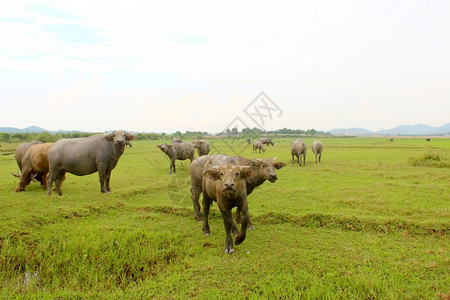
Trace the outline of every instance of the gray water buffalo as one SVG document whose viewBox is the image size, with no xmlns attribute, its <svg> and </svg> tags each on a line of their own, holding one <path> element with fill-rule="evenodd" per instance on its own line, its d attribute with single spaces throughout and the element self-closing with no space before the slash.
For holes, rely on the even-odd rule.
<svg viewBox="0 0 450 300">
<path fill-rule="evenodd" d="M 253 144 L 253 152 L 251 153 L 255 153 L 258 152 L 258 149 L 260 154 L 262 149 L 263 154 L 265 151 L 265 149 L 262 142 L 258 140 L 259 141 L 254 141 Z"/>
<path fill-rule="evenodd" d="M 178 138 L 173 138 L 172 141 L 172 143 L 181 143 L 182 141 L 182 139 Z"/>
<path fill-rule="evenodd" d="M 295 162 L 294 157 L 297 157 L 298 163 L 300 167 L 301 165 L 302 155 L 303 157 L 303 163 L 305 166 L 306 154 L 306 150 L 307 148 L 304 142 L 300 139 L 298 139 L 291 144 L 291 148 L 292 162 L 293 164 Z"/>
<path fill-rule="evenodd" d="M 315 157 L 315 163 L 319 162 L 317 161 L 321 162 L 321 157 L 323 150 L 323 146 L 321 142 L 319 141 L 314 141 L 312 145 L 312 152 L 314 153 Z M 319 160 L 317 160 L 317 157 L 319 157 Z"/>
<path fill-rule="evenodd" d="M 49 164 L 49 170 L 47 190 L 47 194 L 50 195 L 53 182 L 55 182 L 55 186 L 57 194 L 62 196 L 61 189 L 62 180 L 66 172 L 76 175 L 82 176 L 98 172 L 100 184 L 101 193 L 111 193 L 110 182 L 111 172 L 115 167 L 119 159 L 124 152 L 125 146 L 127 142 L 136 138 L 133 134 L 123 131 L 115 131 L 110 134 L 99 134 L 84 138 L 62 139 L 58 140 L 50 149 L 48 154 Z"/>
<path fill-rule="evenodd" d="M 260 141 L 264 144 L 266 145 L 270 145 L 274 146 L 274 143 L 271 138 L 260 138 L 259 141 Z"/>
<path fill-rule="evenodd" d="M 247 140 L 247 144 L 250 145 L 251 141 L 251 139 L 249 137 Z"/>
<path fill-rule="evenodd" d="M 22 157 L 20 167 L 22 168 L 22 172 L 20 176 L 19 184 L 14 191 L 15 192 L 25 191 L 26 186 L 29 184 L 32 179 L 37 177 L 41 180 L 44 190 L 48 189 L 47 188 L 47 175 L 49 171 L 48 152 L 53 143 L 36 144 L 29 147 Z"/>
<path fill-rule="evenodd" d="M 193 143 L 198 152 L 199 156 L 208 155 L 210 151 L 210 145 L 208 141 L 204 140 L 194 140 Z"/>
<path fill-rule="evenodd" d="M 194 212 L 194 216 L 197 221 L 201 221 L 200 207 L 199 200 L 202 189 L 203 173 L 215 166 L 224 166 L 228 164 L 233 164 L 241 166 L 250 166 L 250 169 L 256 173 L 250 178 L 246 178 L 246 185 L 247 195 L 250 195 L 254 189 L 262 184 L 267 180 L 273 184 L 278 178 L 278 177 L 275 171 L 287 165 L 281 162 L 276 162 L 277 158 L 269 159 L 255 159 L 251 160 L 238 156 L 229 157 L 224 155 L 219 154 L 211 156 L 203 156 L 196 159 L 192 162 L 190 167 L 191 181 L 191 197 L 193 204 Z M 237 214 L 237 220 L 239 223 L 240 215 L 239 206 L 238 208 Z M 250 228 L 254 228 L 249 219 L 248 223 Z"/>
<path fill-rule="evenodd" d="M 171 161 L 170 167 L 169 174 L 172 174 L 172 168 L 174 173 L 176 173 L 175 162 L 177 160 L 183 160 L 190 159 L 191 163 L 194 159 L 194 155 L 195 147 L 193 143 L 187 142 L 183 142 L 179 143 L 167 144 L 165 143 L 157 145 L 158 148 L 168 156 Z"/>
<path fill-rule="evenodd" d="M 210 231 L 208 217 L 211 201 L 216 201 L 221 212 L 226 233 L 225 249 L 225 253 L 230 254 L 234 252 L 233 243 L 231 233 L 235 234 L 235 244 L 238 245 L 244 241 L 246 237 L 246 232 L 249 219 L 248 212 L 248 208 L 246 184 L 246 179 L 251 177 L 254 172 L 247 166 L 240 166 L 229 164 L 228 165 L 219 167 L 213 167 L 205 171 L 203 175 L 203 187 L 204 219 L 203 231 L 205 235 L 209 235 Z M 241 231 L 239 231 L 232 217 L 232 208 L 238 207 L 243 214 L 241 226 Z"/>
</svg>

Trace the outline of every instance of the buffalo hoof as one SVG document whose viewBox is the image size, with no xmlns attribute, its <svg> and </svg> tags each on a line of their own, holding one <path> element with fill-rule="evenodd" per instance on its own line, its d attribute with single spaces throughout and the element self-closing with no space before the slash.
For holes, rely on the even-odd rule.
<svg viewBox="0 0 450 300">
<path fill-rule="evenodd" d="M 255 230 L 256 228 L 252 225 L 248 225 L 247 229 L 251 230 Z"/>
<path fill-rule="evenodd" d="M 238 245 L 240 244 L 245 240 L 245 236 L 241 235 L 237 235 L 235 239 L 235 244 Z"/>
<path fill-rule="evenodd" d="M 230 254 L 234 253 L 234 249 L 232 248 L 229 249 L 225 248 L 225 254 Z"/>
</svg>

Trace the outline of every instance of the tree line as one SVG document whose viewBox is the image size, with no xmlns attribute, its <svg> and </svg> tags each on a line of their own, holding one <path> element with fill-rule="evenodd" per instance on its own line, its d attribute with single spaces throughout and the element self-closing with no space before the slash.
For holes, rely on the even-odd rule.
<svg viewBox="0 0 450 300">
<path fill-rule="evenodd" d="M 318 131 L 314 129 L 309 129 L 305 130 L 299 129 L 290 129 L 286 128 L 266 131 L 256 127 L 252 128 L 245 128 L 240 131 L 235 128 L 225 130 L 216 134 L 212 134 L 205 131 L 187 131 L 183 132 L 179 131 L 170 134 L 162 133 L 136 133 L 137 140 L 169 140 L 175 137 L 183 139 L 192 139 L 196 138 L 200 139 L 213 136 L 218 137 L 224 136 L 231 137 L 231 136 L 236 137 L 269 136 L 282 135 L 306 135 L 310 136 L 319 135 L 332 135 L 328 132 Z M 79 132 L 59 133 L 42 132 L 38 133 L 34 132 L 28 132 L 26 133 L 0 133 L 0 142 L 11 143 L 28 142 L 26 141 L 37 140 L 45 143 L 50 142 L 54 142 L 62 138 L 74 138 L 87 137 L 98 133 Z"/>
</svg>

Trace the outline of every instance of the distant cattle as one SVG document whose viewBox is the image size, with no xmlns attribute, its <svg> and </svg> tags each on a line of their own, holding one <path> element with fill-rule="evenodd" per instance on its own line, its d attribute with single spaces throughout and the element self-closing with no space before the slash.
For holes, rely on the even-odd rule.
<svg viewBox="0 0 450 300">
<path fill-rule="evenodd" d="M 48 179 L 47 194 L 50 195 L 53 182 L 55 182 L 56 192 L 61 196 L 61 184 L 66 172 L 80 176 L 86 175 L 98 172 L 100 184 L 100 189 L 102 193 L 111 193 L 110 184 L 111 172 L 124 152 L 125 146 L 127 142 L 136 138 L 133 134 L 123 131 L 114 131 L 113 133 L 107 134 L 99 134 L 88 137 L 81 138 L 63 139 L 58 140 L 50 149 L 48 153 L 49 165 L 49 174 Z"/>
<path fill-rule="evenodd" d="M 302 157 L 303 155 L 303 163 L 305 166 L 306 156 L 306 150 L 307 148 L 305 143 L 300 139 L 298 139 L 291 144 L 291 148 L 292 162 L 293 164 L 295 162 L 294 157 L 297 157 L 298 163 L 300 167 L 301 165 Z"/>
<path fill-rule="evenodd" d="M 183 160 L 190 159 L 191 163 L 193 161 L 195 148 L 194 144 L 189 142 L 183 142 L 179 143 L 167 144 L 165 143 L 157 145 L 158 148 L 168 156 L 171 162 L 170 167 L 169 174 L 172 174 L 172 169 L 174 173 L 176 173 L 175 160 Z"/>
<path fill-rule="evenodd" d="M 247 140 L 247 144 L 250 145 L 251 141 L 251 139 L 249 137 Z"/>
<path fill-rule="evenodd" d="M 182 139 L 178 138 L 173 138 L 172 141 L 172 143 L 181 143 L 182 141 Z"/>
<path fill-rule="evenodd" d="M 210 145 L 208 141 L 204 140 L 194 140 L 193 144 L 197 150 L 199 156 L 208 155 L 210 151 Z"/>
<path fill-rule="evenodd" d="M 317 163 L 317 157 L 319 157 L 319 162 L 321 162 L 321 157 L 323 150 L 323 146 L 321 142 L 319 141 L 314 141 L 312 145 L 312 152 L 314 153 L 315 157 L 315 163 Z"/>
<path fill-rule="evenodd" d="M 430 140 L 430 138 L 426 138 L 426 141 L 429 142 Z"/>
<path fill-rule="evenodd" d="M 231 234 L 235 235 L 235 244 L 238 245 L 244 241 L 246 237 L 246 232 L 249 219 L 248 208 L 246 183 L 246 179 L 250 178 L 254 171 L 250 170 L 250 166 L 241 166 L 229 164 L 228 165 L 219 167 L 213 167 L 205 171 L 203 175 L 203 187 L 204 219 L 203 230 L 205 234 L 209 235 L 210 231 L 208 217 L 211 201 L 216 201 L 221 212 L 226 233 L 225 249 L 225 253 L 230 254 L 234 252 L 233 243 Z M 238 207 L 242 214 L 241 230 L 239 231 L 233 219 L 231 211 L 233 207 Z"/>
<path fill-rule="evenodd" d="M 257 152 L 259 149 L 259 153 L 261 153 L 261 150 L 264 154 L 265 150 L 264 146 L 262 142 L 258 140 L 253 143 L 253 153 Z"/>
<path fill-rule="evenodd" d="M 270 145 L 274 146 L 274 143 L 271 138 L 260 138 L 259 141 L 260 141 L 264 144 L 266 145 Z"/>
</svg>

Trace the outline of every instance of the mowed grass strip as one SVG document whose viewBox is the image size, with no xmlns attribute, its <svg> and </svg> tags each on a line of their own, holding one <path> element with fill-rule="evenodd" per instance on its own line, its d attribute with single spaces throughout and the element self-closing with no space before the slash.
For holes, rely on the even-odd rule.
<svg viewBox="0 0 450 300">
<path fill-rule="evenodd" d="M 450 156 L 450 139 L 433 139 L 428 143 L 423 139 L 394 139 L 393 143 L 385 139 L 321 139 L 324 145 L 322 163 L 316 164 L 310 146 L 314 138 L 304 138 L 308 148 L 306 166 L 291 164 L 289 147 L 291 139 L 274 139 L 275 146 L 267 146 L 265 154 L 252 154 L 251 148 L 242 150 L 242 155 L 251 158 L 276 157 L 288 165 L 277 172 L 280 179 L 274 183 L 265 183 L 249 196 L 250 215 L 256 228 L 231 256 L 223 253 L 225 235 L 221 215 L 214 203 L 211 213 L 211 236 L 203 236 L 201 223 L 194 221 L 190 194 L 189 161 L 177 162 L 177 175 L 168 176 L 169 162 L 153 141 L 137 141 L 127 149 L 112 174 L 111 182 L 112 194 L 101 195 L 97 174 L 81 177 L 69 175 L 62 187 L 63 196 L 47 196 L 38 184 L 32 182 L 23 193 L 12 193 L 18 182 L 9 172 L 15 172 L 17 166 L 12 155 L 0 157 L 0 298 L 24 297 L 29 298 L 183 298 L 196 297 L 202 299 L 230 297 L 237 298 L 330 298 L 445 299 L 450 294 L 448 245 L 450 178 L 449 169 L 429 165 L 413 166 L 408 161 L 408 157 L 420 157 L 431 151 L 444 160 Z M 214 151 L 234 155 L 229 141 L 212 140 Z"/>
</svg>

